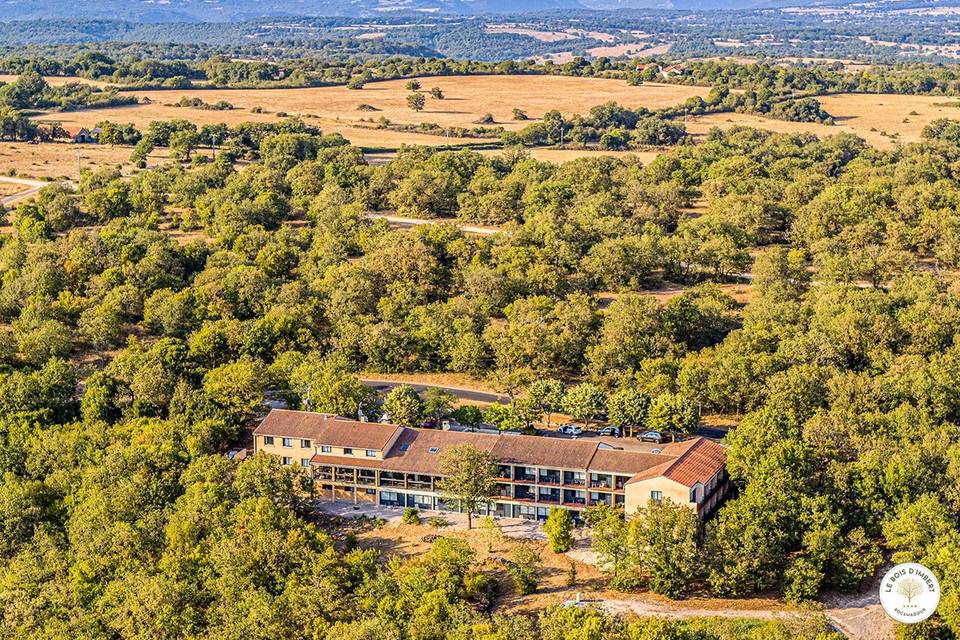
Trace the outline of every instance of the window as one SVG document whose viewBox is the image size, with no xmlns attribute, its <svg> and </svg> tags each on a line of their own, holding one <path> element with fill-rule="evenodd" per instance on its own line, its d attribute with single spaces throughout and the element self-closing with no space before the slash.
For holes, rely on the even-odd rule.
<svg viewBox="0 0 960 640">
<path fill-rule="evenodd" d="M 401 444 L 398 451 L 405 452 L 409 449 L 409 444 L 405 443 L 406 444 Z"/>
<path fill-rule="evenodd" d="M 436 454 L 439 450 L 439 448 L 437 447 L 430 447 L 429 449 L 429 453 L 434 454 Z"/>
<path fill-rule="evenodd" d="M 301 448 L 310 448 L 311 446 L 311 441 L 308 439 L 301 439 Z"/>
<path fill-rule="evenodd" d="M 292 465 L 292 458 L 290 457 L 286 457 L 286 456 L 282 458 L 282 464 L 287 466 Z"/>
<path fill-rule="evenodd" d="M 274 437 L 272 436 L 264 436 L 263 439 L 264 445 L 273 445 L 274 443 Z"/>
<path fill-rule="evenodd" d="M 690 501 L 693 502 L 697 502 L 697 487 L 693 487 L 690 492 Z"/>
<path fill-rule="evenodd" d="M 351 448 L 346 448 L 346 446 L 343 450 L 344 455 L 353 455 L 353 449 Z"/>
<path fill-rule="evenodd" d="M 282 446 L 288 448 L 292 447 L 292 440 L 293 439 L 284 437 L 282 440 Z"/>
<path fill-rule="evenodd" d="M 330 453 L 333 451 L 332 450 L 331 446 L 326 445 L 322 445 L 324 446 L 321 446 L 321 452 L 324 453 Z"/>
<path fill-rule="evenodd" d="M 305 468 L 309 468 L 310 464 L 310 459 L 308 458 L 302 458 L 301 461 L 301 466 Z"/>
<path fill-rule="evenodd" d="M 366 457 L 376 457 L 376 452 L 375 450 L 367 449 L 365 452 Z"/>
<path fill-rule="evenodd" d="M 651 498 L 654 502 L 659 503 L 662 501 L 662 491 L 658 491 L 654 490 L 656 491 L 651 491 Z"/>
</svg>

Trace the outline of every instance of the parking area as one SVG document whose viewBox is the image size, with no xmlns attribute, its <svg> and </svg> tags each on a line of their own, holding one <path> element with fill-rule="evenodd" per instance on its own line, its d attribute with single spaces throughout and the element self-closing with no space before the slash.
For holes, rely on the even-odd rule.
<svg viewBox="0 0 960 640">
<path fill-rule="evenodd" d="M 625 436 L 620 438 L 608 436 L 600 436 L 594 431 L 586 431 L 582 434 L 577 436 L 572 436 L 564 434 L 554 430 L 538 429 L 537 434 L 542 436 L 569 439 L 585 440 L 592 442 L 601 442 L 614 448 L 628 451 L 651 452 L 656 448 L 660 448 L 664 445 L 650 442 L 641 442 L 635 437 L 631 437 Z"/>
</svg>

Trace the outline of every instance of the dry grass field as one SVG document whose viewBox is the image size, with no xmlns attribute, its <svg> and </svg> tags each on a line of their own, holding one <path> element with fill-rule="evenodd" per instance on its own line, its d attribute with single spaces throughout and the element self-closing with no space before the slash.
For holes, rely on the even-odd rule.
<svg viewBox="0 0 960 640">
<path fill-rule="evenodd" d="M 908 143 L 920 140 L 920 133 L 924 126 L 939 118 L 960 118 L 960 107 L 950 105 L 958 101 L 952 98 L 937 96 L 919 96 L 884 94 L 843 94 L 826 96 L 819 98 L 824 109 L 835 117 L 837 123 L 832 126 L 815 123 L 797 123 L 770 119 L 747 114 L 729 113 L 711 115 L 688 119 L 687 128 L 691 133 L 704 134 L 712 127 L 729 128 L 736 125 L 744 125 L 786 133 L 809 132 L 822 137 L 846 132 L 860 136 L 872 145 L 882 149 L 892 149 L 899 143 Z"/>
<path fill-rule="evenodd" d="M 426 109 L 417 114 L 406 106 L 405 80 L 371 83 L 361 90 L 350 90 L 342 86 L 317 88 L 258 90 L 234 89 L 143 91 L 135 94 L 152 102 L 146 104 L 64 113 L 43 114 L 39 119 L 59 122 L 68 126 L 89 126 L 106 119 L 118 122 L 132 122 L 139 127 L 146 127 L 152 120 L 186 118 L 200 125 L 221 122 L 232 124 L 248 121 L 277 121 L 279 112 L 301 116 L 328 132 L 339 131 L 359 146 L 395 148 L 403 144 L 435 144 L 448 142 L 442 137 L 411 132 L 398 132 L 370 129 L 371 123 L 362 121 L 384 117 L 402 124 L 436 123 L 442 126 L 470 127 L 487 113 L 492 114 L 498 124 L 508 129 L 520 129 L 527 123 L 512 120 L 512 109 L 521 108 L 533 119 L 552 109 L 558 109 L 568 116 L 589 111 L 591 107 L 613 100 L 627 106 L 656 108 L 675 105 L 694 95 L 706 95 L 708 88 L 649 83 L 636 87 L 619 80 L 549 76 L 450 76 L 420 79 L 423 88 L 440 87 L 446 98 L 438 101 L 428 95 Z M 208 103 L 224 100 L 235 106 L 234 110 L 218 111 L 168 106 L 183 97 L 198 97 Z M 368 112 L 356 110 L 360 104 L 369 104 L 380 111 Z M 450 139 L 450 143 L 468 143 L 477 141 Z M 269 113 L 252 113 L 253 107 L 259 107 Z"/>
<path fill-rule="evenodd" d="M 109 83 L 102 81 L 70 76 L 65 77 L 55 76 L 46 76 L 45 79 L 50 86 L 60 86 L 72 82 L 79 82 L 88 84 L 99 87 L 107 86 Z M 9 83 L 17 80 L 18 76 L 14 75 L 0 74 L 0 82 L 5 83 Z"/>
<path fill-rule="evenodd" d="M 131 147 L 88 145 L 76 145 L 65 143 L 50 143 L 34 145 L 23 143 L 2 142 L 0 146 L 0 168 L 4 171 L 13 170 L 16 176 L 41 179 L 66 177 L 75 180 L 78 172 L 78 149 L 80 153 L 79 163 L 83 167 L 97 168 L 110 165 L 119 166 L 127 173 L 133 168 L 129 161 L 131 153 Z M 158 149 L 148 157 L 148 168 L 163 163 L 170 159 L 167 149 Z"/>
</svg>

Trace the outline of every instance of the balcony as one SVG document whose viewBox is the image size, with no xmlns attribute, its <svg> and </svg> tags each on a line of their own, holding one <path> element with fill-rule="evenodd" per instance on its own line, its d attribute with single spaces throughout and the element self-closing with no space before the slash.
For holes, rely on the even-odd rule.
<svg viewBox="0 0 960 640">
<path fill-rule="evenodd" d="M 365 486 L 376 486 L 376 476 L 373 474 L 366 475 L 360 472 L 357 477 L 357 484 Z"/>
<path fill-rule="evenodd" d="M 561 478 L 559 473 L 550 473 L 548 474 L 540 473 L 538 484 L 550 485 L 554 485 L 559 486 L 561 483 Z"/>
<path fill-rule="evenodd" d="M 522 500 L 535 501 L 535 493 L 526 488 L 517 486 L 514 490 L 513 498 L 516 500 Z"/>
<path fill-rule="evenodd" d="M 538 499 L 539 502 L 559 504 L 561 502 L 560 495 L 555 493 L 554 494 L 544 493 L 540 493 Z"/>
<path fill-rule="evenodd" d="M 514 478 L 514 482 L 535 483 L 537 477 L 533 474 L 523 474 L 517 473 Z"/>
<path fill-rule="evenodd" d="M 600 480 L 590 480 L 590 488 L 599 488 L 610 489 L 612 484 L 608 481 Z"/>
</svg>

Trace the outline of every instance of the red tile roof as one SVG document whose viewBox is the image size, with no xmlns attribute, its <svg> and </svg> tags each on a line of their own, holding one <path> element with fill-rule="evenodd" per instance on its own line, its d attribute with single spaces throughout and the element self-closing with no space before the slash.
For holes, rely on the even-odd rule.
<svg viewBox="0 0 960 640">
<path fill-rule="evenodd" d="M 664 456 L 660 454 L 632 451 L 606 449 L 598 448 L 595 453 L 589 465 L 590 470 L 594 472 L 604 472 L 631 476 L 635 474 L 661 464 L 664 462 Z"/>
<path fill-rule="evenodd" d="M 671 461 L 640 472 L 630 479 L 628 483 L 636 482 L 662 476 L 675 481 L 687 487 L 692 487 L 698 483 L 704 484 L 719 471 L 724 467 L 726 452 L 723 446 L 715 442 L 700 437 L 683 443 L 681 447 L 664 447 L 663 455 L 683 451 Z"/>
<path fill-rule="evenodd" d="M 319 445 L 365 449 L 385 450 L 396 438 L 402 430 L 398 425 L 362 422 L 327 414 L 273 409 L 254 431 L 254 435 L 269 435 L 310 439 Z"/>
<path fill-rule="evenodd" d="M 394 425 L 364 422 L 325 414 L 273 409 L 255 430 L 254 434 L 310 439 L 317 446 L 351 447 L 358 451 L 373 449 L 386 452 L 383 461 L 363 456 L 314 455 L 313 463 L 376 468 L 412 473 L 438 474 L 439 460 L 445 451 L 462 444 L 470 444 L 489 452 L 498 463 L 630 475 L 633 482 L 663 475 L 687 486 L 706 481 L 724 466 L 726 450 L 717 443 L 700 438 L 665 445 L 659 454 L 606 448 L 594 441 L 519 435 L 499 435 L 423 429 L 407 429 Z"/>
</svg>

